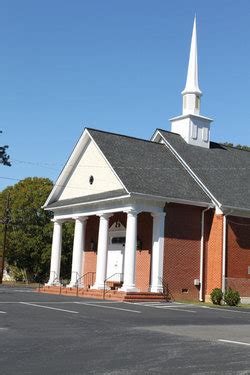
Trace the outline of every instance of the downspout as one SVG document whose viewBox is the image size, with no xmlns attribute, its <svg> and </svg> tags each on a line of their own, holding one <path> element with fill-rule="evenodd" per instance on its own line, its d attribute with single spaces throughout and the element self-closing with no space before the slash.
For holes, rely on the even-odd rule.
<svg viewBox="0 0 250 375">
<path fill-rule="evenodd" d="M 224 295 L 226 288 L 226 279 L 225 281 L 226 275 L 226 264 L 227 246 L 227 216 L 230 215 L 233 211 L 232 209 L 231 211 L 223 216 L 223 240 L 222 265 L 222 291 Z"/>
<path fill-rule="evenodd" d="M 204 224 L 205 212 L 212 208 L 210 207 L 208 207 L 202 211 L 201 220 L 201 232 L 200 251 L 200 284 L 199 297 L 199 301 L 203 302 L 203 287 L 204 269 L 204 243 L 205 245 L 204 236 Z"/>
</svg>

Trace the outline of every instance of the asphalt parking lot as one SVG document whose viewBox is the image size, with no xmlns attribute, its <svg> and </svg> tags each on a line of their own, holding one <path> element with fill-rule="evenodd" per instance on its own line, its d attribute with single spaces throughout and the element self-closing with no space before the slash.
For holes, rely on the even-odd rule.
<svg viewBox="0 0 250 375">
<path fill-rule="evenodd" d="M 103 301 L 35 293 L 32 289 L 1 286 L 0 291 L 0 375 L 26 374 L 160 374 L 250 374 L 250 309 L 234 308 L 206 308 L 196 305 L 169 303 L 143 303 L 137 304 Z"/>
</svg>

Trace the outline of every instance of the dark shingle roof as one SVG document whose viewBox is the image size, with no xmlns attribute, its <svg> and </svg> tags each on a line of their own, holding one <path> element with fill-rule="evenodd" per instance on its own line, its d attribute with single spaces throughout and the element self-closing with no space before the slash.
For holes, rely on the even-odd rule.
<svg viewBox="0 0 250 375">
<path fill-rule="evenodd" d="M 180 135 L 162 130 L 159 130 L 162 136 L 177 152 L 214 196 L 222 205 L 242 208 L 243 209 L 250 209 L 250 152 L 241 150 L 231 147 L 229 147 L 212 142 L 210 144 L 210 149 L 189 145 L 184 141 Z"/>
<path fill-rule="evenodd" d="M 94 140 L 109 162 L 118 176 L 129 192 L 145 194 L 186 200 L 190 200 L 196 202 L 210 202 L 209 198 L 201 189 L 171 153 L 165 145 L 149 141 L 91 129 L 87 129 Z"/>
</svg>

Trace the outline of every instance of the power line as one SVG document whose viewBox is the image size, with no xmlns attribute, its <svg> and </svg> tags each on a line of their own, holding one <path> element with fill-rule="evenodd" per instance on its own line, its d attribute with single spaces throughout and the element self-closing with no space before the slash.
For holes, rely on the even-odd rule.
<svg viewBox="0 0 250 375">
<path fill-rule="evenodd" d="M 60 168 L 54 168 L 50 166 L 56 166 L 60 167 L 65 166 L 75 166 L 75 164 L 50 163 L 38 162 L 27 161 L 15 159 L 11 160 L 22 164 L 28 164 L 40 167 L 48 168 L 50 169 L 57 170 Z M 151 169 L 158 170 L 179 170 L 181 166 L 175 167 L 158 167 L 156 166 L 150 167 L 145 166 L 141 167 L 133 166 L 129 166 L 115 165 L 115 168 L 124 169 L 149 170 L 153 170 Z M 250 165 L 249 167 L 241 167 L 238 166 L 234 167 L 208 167 L 210 168 L 204 167 L 192 167 L 192 170 L 199 171 L 210 171 L 216 170 L 220 171 L 227 170 L 246 170 L 250 169 Z M 108 165 L 104 166 L 91 164 L 77 164 L 77 167 L 84 168 L 109 168 Z"/>
</svg>

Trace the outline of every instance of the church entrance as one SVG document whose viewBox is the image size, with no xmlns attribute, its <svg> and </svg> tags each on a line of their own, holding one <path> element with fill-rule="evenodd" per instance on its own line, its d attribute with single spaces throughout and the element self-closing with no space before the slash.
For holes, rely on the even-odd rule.
<svg viewBox="0 0 250 375">
<path fill-rule="evenodd" d="M 108 249 L 107 270 L 107 278 L 111 281 L 119 282 L 123 281 L 124 263 L 125 242 L 126 240 L 126 230 L 124 226 L 119 222 L 115 222 L 111 227 L 109 231 L 109 245 Z"/>
</svg>

